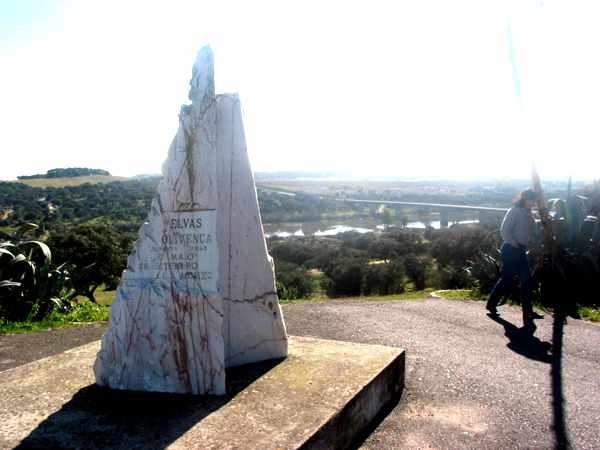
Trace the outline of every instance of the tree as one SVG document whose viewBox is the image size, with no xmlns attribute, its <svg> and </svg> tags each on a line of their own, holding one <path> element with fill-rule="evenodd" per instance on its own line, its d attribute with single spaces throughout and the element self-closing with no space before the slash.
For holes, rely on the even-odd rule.
<svg viewBox="0 0 600 450">
<path fill-rule="evenodd" d="M 414 283 L 416 290 L 421 290 L 425 289 L 427 268 L 431 263 L 431 259 L 424 257 L 419 257 L 413 254 L 408 254 L 404 261 L 404 263 L 407 277 Z"/>
<path fill-rule="evenodd" d="M 364 275 L 363 277 L 361 290 L 364 295 L 369 295 L 373 294 L 384 295 L 396 294 L 404 292 L 405 277 L 404 268 L 400 261 L 396 260 L 394 261 L 377 264 L 370 264 L 365 267 L 363 271 Z"/>
<path fill-rule="evenodd" d="M 279 298 L 286 299 L 296 299 L 309 297 L 313 291 L 313 281 L 307 270 L 301 266 L 281 261 L 276 264 L 275 266 L 278 294 Z"/>
<path fill-rule="evenodd" d="M 382 222 L 386 227 L 390 225 L 392 223 L 393 219 L 393 211 L 389 208 L 385 207 L 383 204 L 378 208 L 377 213 L 381 218 Z"/>
<path fill-rule="evenodd" d="M 382 259 L 388 261 L 399 255 L 402 251 L 401 245 L 395 240 L 389 237 L 381 236 L 372 242 L 368 249 L 368 257 L 375 259 Z"/>
<path fill-rule="evenodd" d="M 126 260 L 128 252 L 129 240 L 121 235 L 104 223 L 97 224 L 83 224 L 53 233 L 49 240 L 50 246 L 55 249 L 55 258 L 58 263 L 67 263 L 76 269 L 71 271 L 73 286 L 77 293 L 88 297 L 90 301 L 95 302 L 94 292 L 102 284 L 115 284 L 115 279 L 119 278 L 126 265 Z"/>
<path fill-rule="evenodd" d="M 358 258 L 340 258 L 324 269 L 327 276 L 326 282 L 324 287 L 329 295 L 333 297 L 338 296 L 357 296 L 361 294 L 363 275 L 366 265 L 366 261 Z"/>
</svg>

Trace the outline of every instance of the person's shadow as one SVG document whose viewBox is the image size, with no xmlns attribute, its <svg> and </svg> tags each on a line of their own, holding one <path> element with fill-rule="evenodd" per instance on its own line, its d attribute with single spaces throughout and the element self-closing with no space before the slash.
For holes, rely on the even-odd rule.
<svg viewBox="0 0 600 450">
<path fill-rule="evenodd" d="M 34 429 L 16 448 L 23 449 L 88 448 L 86 449 L 107 448 L 137 449 L 142 448 L 166 448 L 208 415 L 222 407 L 246 387 L 282 361 L 278 359 L 240 366 L 226 370 L 227 395 L 221 396 L 203 396 L 114 390 L 92 384 L 81 389 L 57 411 L 49 416 Z"/>
<path fill-rule="evenodd" d="M 487 314 L 490 318 L 504 327 L 505 334 L 509 339 L 507 347 L 519 354 L 531 359 L 550 364 L 551 385 L 552 391 L 553 429 L 555 437 L 555 449 L 569 449 L 571 446 L 565 411 L 562 378 L 562 363 L 563 331 L 566 317 L 566 313 L 559 307 L 554 312 L 552 343 L 541 341 L 533 335 L 535 331 L 535 325 L 526 326 L 519 328 L 498 316 Z"/>
<path fill-rule="evenodd" d="M 507 347 L 513 351 L 527 358 L 550 364 L 552 363 L 552 344 L 541 340 L 534 336 L 535 326 L 532 324 L 519 328 L 510 322 L 498 316 L 487 314 L 490 318 L 504 327 L 504 331 L 506 336 L 509 340 Z"/>
</svg>

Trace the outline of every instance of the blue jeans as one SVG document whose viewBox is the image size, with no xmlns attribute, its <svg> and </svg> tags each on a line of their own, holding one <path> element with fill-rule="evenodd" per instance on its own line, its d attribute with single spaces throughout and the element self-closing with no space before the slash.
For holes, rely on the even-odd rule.
<svg viewBox="0 0 600 450">
<path fill-rule="evenodd" d="M 520 280 L 522 308 L 524 317 L 530 316 L 533 312 L 531 300 L 532 281 L 528 262 L 525 249 L 520 248 L 516 248 L 505 242 L 502 245 L 501 250 L 502 266 L 500 278 L 494 287 L 491 293 L 487 304 L 489 308 L 496 308 L 501 297 L 511 285 L 516 275 Z"/>
</svg>

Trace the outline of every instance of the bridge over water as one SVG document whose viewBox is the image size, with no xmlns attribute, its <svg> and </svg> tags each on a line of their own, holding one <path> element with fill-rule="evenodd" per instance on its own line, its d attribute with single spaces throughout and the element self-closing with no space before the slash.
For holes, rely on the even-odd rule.
<svg viewBox="0 0 600 450">
<path fill-rule="evenodd" d="M 453 210 L 468 210 L 482 212 L 497 212 L 506 213 L 507 208 L 491 207 L 483 206 L 463 205 L 436 203 L 416 202 L 394 201 L 390 200 L 371 200 L 338 198 L 332 200 L 349 203 L 358 203 L 399 206 L 424 207 L 429 209 L 438 210 L 440 214 L 440 228 L 447 228 L 449 223 L 449 212 Z"/>
<path fill-rule="evenodd" d="M 323 199 L 337 201 L 342 203 L 388 205 L 395 207 L 407 206 L 414 207 L 421 207 L 439 211 L 440 215 L 440 228 L 447 228 L 449 224 L 449 212 L 453 210 L 467 210 L 481 212 L 487 212 L 506 213 L 509 208 L 469 205 L 450 204 L 438 203 L 416 202 L 399 201 L 380 199 L 376 200 L 347 198 L 337 198 L 325 196 L 318 196 L 318 198 Z M 286 196 L 295 196 L 301 192 L 296 193 L 283 191 L 261 186 L 256 186 L 262 189 L 274 193 Z"/>
</svg>

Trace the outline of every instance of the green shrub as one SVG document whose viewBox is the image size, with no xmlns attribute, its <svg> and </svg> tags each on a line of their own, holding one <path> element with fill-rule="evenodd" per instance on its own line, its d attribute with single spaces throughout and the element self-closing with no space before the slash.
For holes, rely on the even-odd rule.
<svg viewBox="0 0 600 450">
<path fill-rule="evenodd" d="M 296 299 L 309 297 L 313 293 L 314 287 L 313 279 L 305 268 L 301 266 L 281 261 L 275 265 L 275 269 L 277 282 L 277 292 L 280 299 Z"/>
<path fill-rule="evenodd" d="M 488 254 L 483 252 L 479 252 L 474 259 L 468 261 L 469 266 L 465 269 L 470 276 L 475 280 L 475 286 L 480 294 L 489 294 L 492 290 L 500 276 L 500 263 L 501 263 L 499 251 L 498 249 L 494 254 Z"/>
<path fill-rule="evenodd" d="M 475 281 L 465 269 L 451 266 L 439 268 L 439 281 L 441 289 L 459 289 L 470 288 L 475 285 Z"/>
<path fill-rule="evenodd" d="M 372 295 L 370 294 L 386 295 L 403 293 L 405 290 L 404 286 L 406 281 L 404 267 L 399 260 L 392 261 L 380 264 L 369 264 L 364 271 L 364 276 L 361 290 L 363 295 Z"/>
<path fill-rule="evenodd" d="M 327 277 L 322 284 L 328 295 L 332 297 L 349 296 L 357 296 L 361 294 L 363 281 L 364 272 L 367 264 L 366 261 L 358 258 L 339 258 L 331 263 L 324 271 Z"/>
<path fill-rule="evenodd" d="M 431 267 L 432 263 L 431 259 L 426 257 L 409 254 L 404 260 L 404 264 L 406 275 L 414 284 L 416 291 L 425 290 L 427 279 L 427 272 L 429 267 Z"/>
</svg>

